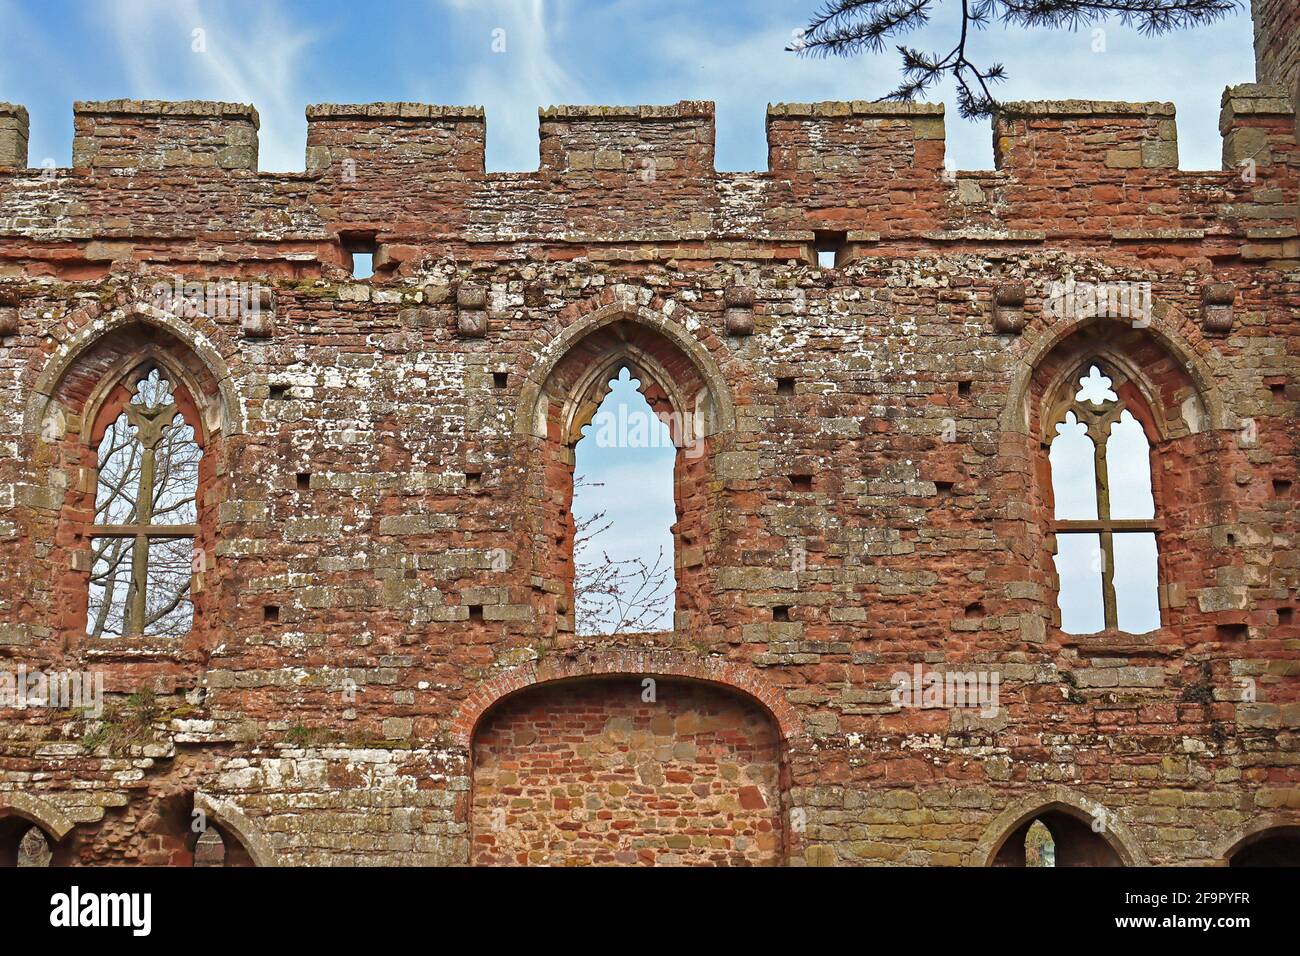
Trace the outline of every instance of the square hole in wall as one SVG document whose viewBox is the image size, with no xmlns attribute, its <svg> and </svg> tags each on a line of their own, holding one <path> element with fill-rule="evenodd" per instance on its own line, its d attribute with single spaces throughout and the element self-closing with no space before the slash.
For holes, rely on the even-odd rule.
<svg viewBox="0 0 1300 956">
<path fill-rule="evenodd" d="M 345 234 L 340 237 L 341 244 L 345 253 L 352 277 L 358 280 L 367 280 L 373 276 L 374 258 L 378 250 L 378 244 L 374 233 L 358 233 L 356 234 Z"/>
<path fill-rule="evenodd" d="M 1272 482 L 1273 493 L 1275 497 L 1282 498 L 1286 498 L 1290 496 L 1292 489 L 1292 481 L 1284 478 L 1275 478 Z"/>
<path fill-rule="evenodd" d="M 1289 607 L 1277 608 L 1278 626 L 1288 626 L 1293 622 L 1294 614 L 1293 609 Z"/>
<path fill-rule="evenodd" d="M 985 609 L 982 603 L 978 602 L 974 602 L 965 606 L 963 614 L 966 619 L 979 619 L 984 617 Z"/>
<path fill-rule="evenodd" d="M 814 233 L 813 249 L 818 267 L 825 269 L 836 268 L 842 261 L 847 242 L 847 232 L 842 230 L 819 230 Z"/>
<path fill-rule="evenodd" d="M 268 623 L 280 621 L 280 607 L 275 605 L 267 605 L 263 607 L 263 620 Z"/>
<path fill-rule="evenodd" d="M 1224 642 L 1242 641 L 1247 639 L 1249 635 L 1248 625 L 1244 623 L 1226 623 L 1216 625 L 1216 632 L 1218 640 Z"/>
<path fill-rule="evenodd" d="M 963 379 L 958 382 L 958 395 L 965 397 L 971 395 L 973 383 L 971 379 Z"/>
<path fill-rule="evenodd" d="M 482 483 L 482 473 L 478 471 L 465 471 L 465 478 L 467 487 L 474 489 L 480 488 Z"/>
<path fill-rule="evenodd" d="M 777 395 L 790 396 L 795 395 L 795 378 L 790 376 L 777 377 Z"/>
<path fill-rule="evenodd" d="M 373 253 L 369 252 L 354 252 L 352 255 L 352 278 L 359 280 L 364 280 L 373 277 Z"/>
<path fill-rule="evenodd" d="M 508 372 L 493 372 L 493 384 L 495 389 L 505 389 L 508 384 Z"/>
<path fill-rule="evenodd" d="M 795 474 L 789 476 L 789 480 L 794 491 L 799 492 L 811 492 L 813 489 L 813 480 L 812 475 L 806 474 Z"/>
<path fill-rule="evenodd" d="M 284 400 L 288 398 L 290 385 L 281 383 L 273 383 L 269 385 L 269 393 L 268 397 L 272 400 Z"/>
<path fill-rule="evenodd" d="M 954 483 L 950 481 L 935 481 L 936 494 L 941 497 L 945 497 L 949 496 L 953 493 Z"/>
<path fill-rule="evenodd" d="M 306 491 L 310 489 L 310 481 L 311 475 L 307 472 L 299 472 L 296 476 L 296 486 L 299 491 Z"/>
<path fill-rule="evenodd" d="M 484 621 L 483 607 L 482 605 L 469 605 L 468 608 L 469 621 Z"/>
<path fill-rule="evenodd" d="M 772 620 L 778 622 L 786 622 L 790 621 L 790 607 L 779 605 L 772 608 Z"/>
</svg>

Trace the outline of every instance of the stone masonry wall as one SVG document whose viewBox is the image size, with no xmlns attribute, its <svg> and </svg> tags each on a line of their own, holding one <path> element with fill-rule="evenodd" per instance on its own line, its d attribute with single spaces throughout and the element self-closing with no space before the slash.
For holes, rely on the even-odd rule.
<svg viewBox="0 0 1300 956">
<path fill-rule="evenodd" d="M 0 707 L 0 861 L 32 822 L 46 831 L 56 862 L 192 863 L 196 810 L 217 826 L 230 860 L 269 864 L 474 864 L 563 855 L 565 862 L 984 865 L 1037 813 L 1100 821 L 1109 852 L 1078 848 L 1078 858 L 1222 865 L 1241 840 L 1300 820 L 1296 745 L 1300 714 L 1300 550 L 1295 485 L 1300 395 L 1300 157 L 1289 90 L 1251 83 L 1223 95 L 1224 170 L 1179 170 L 1175 113 L 1168 103 L 1012 103 L 994 123 L 997 169 L 946 172 L 943 107 L 853 103 L 781 104 L 768 111 L 769 170 L 715 172 L 712 105 L 551 108 L 540 113 L 541 165 L 535 172 L 485 173 L 481 111 L 403 103 L 310 106 L 306 173 L 256 172 L 256 110 L 236 103 L 78 103 L 72 169 L 27 169 L 27 111 L 0 103 L 0 670 L 99 671 L 109 699 L 103 718 L 54 707 Z M 204 448 L 194 569 L 195 629 L 184 639 L 89 639 L 83 630 L 101 388 L 147 358 L 172 371 Z M 1046 407 L 1079 362 L 1096 358 L 1114 368 L 1150 435 L 1160 551 L 1161 628 L 1146 634 L 1063 632 L 1057 607 Z M 657 408 L 677 415 L 675 564 L 683 581 L 672 631 L 590 639 L 573 633 L 571 524 L 572 440 L 605 370 L 632 363 Z M 999 710 L 904 708 L 891 699 L 895 673 L 918 667 L 999 674 Z M 1149 290 L 1149 314 L 1059 305 L 1068 283 Z M 157 294 L 175 283 L 255 283 L 253 293 L 184 307 Z M 375 277 L 351 278 L 352 251 L 375 249 Z M 645 838 L 607 846 L 603 822 Z M 631 694 L 648 676 L 661 682 L 655 703 Z M 503 808 L 513 843 L 492 829 Z"/>
<path fill-rule="evenodd" d="M 1294 92 L 1300 77 L 1300 5 L 1294 0 L 1252 0 L 1255 30 L 1258 81 L 1283 87 Z"/>
<path fill-rule="evenodd" d="M 757 705 L 704 686 L 656 680 L 652 690 L 633 678 L 606 685 L 563 684 L 525 691 L 502 704 L 479 731 L 474 748 L 473 861 L 479 865 L 506 862 L 524 864 L 759 865 L 777 862 L 781 857 L 780 744 L 776 728 Z"/>
</svg>

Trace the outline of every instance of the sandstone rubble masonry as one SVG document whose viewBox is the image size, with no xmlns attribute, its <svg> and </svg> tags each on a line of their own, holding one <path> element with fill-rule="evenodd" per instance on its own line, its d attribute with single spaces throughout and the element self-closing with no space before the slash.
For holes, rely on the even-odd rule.
<svg viewBox="0 0 1300 956">
<path fill-rule="evenodd" d="M 26 110 L 0 104 L 0 668 L 103 669 L 111 702 L 107 724 L 44 708 L 0 710 L 0 863 L 16 820 L 40 823 L 59 863 L 190 863 L 196 808 L 219 828 L 231 864 L 607 863 L 988 864 L 1038 812 L 1105 822 L 1101 844 L 1070 859 L 1222 864 L 1243 838 L 1300 820 L 1296 497 L 1300 260 L 1293 33 L 1266 33 L 1259 81 L 1223 94 L 1224 170 L 1180 171 L 1172 105 L 1075 101 L 1010 104 L 994 122 L 995 170 L 946 171 L 943 106 L 827 102 L 770 106 L 766 171 L 716 172 L 713 104 L 543 109 L 538 171 L 486 173 L 481 110 L 406 103 L 309 106 L 306 173 L 257 171 L 257 111 L 239 103 L 78 102 L 72 169 L 28 169 Z M 184 639 L 88 639 L 85 624 L 100 407 L 106 388 L 146 359 L 170 370 L 202 444 L 193 631 Z M 1160 524 L 1160 630 L 1065 634 L 1056 605 L 1046 403 L 1093 357 L 1122 371 L 1125 399 L 1144 410 Z M 613 370 L 634 367 L 653 408 L 678 414 L 675 629 L 667 633 L 584 639 L 572 631 L 572 444 Z M 1001 674 L 1001 711 L 899 709 L 890 675 L 915 666 Z M 1149 317 L 1060 313 L 1051 290 L 1067 282 L 1149 285 Z M 264 291 L 232 309 L 163 310 L 152 289 L 178 280 L 256 282 Z M 374 249 L 374 279 L 353 282 L 347 266 L 353 250 Z"/>
<path fill-rule="evenodd" d="M 1257 77 L 1260 82 L 1280 86 L 1295 93 L 1300 82 L 1300 5 L 1291 0 L 1252 0 L 1254 12 Z"/>
</svg>

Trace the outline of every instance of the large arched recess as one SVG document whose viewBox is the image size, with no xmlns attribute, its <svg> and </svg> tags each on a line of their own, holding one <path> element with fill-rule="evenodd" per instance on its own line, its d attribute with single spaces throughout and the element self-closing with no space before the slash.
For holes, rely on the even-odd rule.
<svg viewBox="0 0 1300 956">
<path fill-rule="evenodd" d="M 782 741 L 779 726 L 757 700 L 725 685 L 676 677 L 623 675 L 574 678 L 533 685 L 497 701 L 478 723 L 472 741 L 471 862 L 475 865 L 659 865 L 748 866 L 779 865 L 784 858 Z"/>
<path fill-rule="evenodd" d="M 554 596 L 554 611 L 545 616 L 559 633 L 574 630 L 573 588 L 574 579 L 572 506 L 575 447 L 619 370 L 627 366 L 653 412 L 665 419 L 677 449 L 673 478 L 677 520 L 673 526 L 677 625 L 703 626 L 709 609 L 711 555 L 720 531 L 718 491 L 712 487 L 716 455 L 734 430 L 734 405 L 723 375 L 711 353 L 679 318 L 685 309 L 675 308 L 672 316 L 623 301 L 612 301 L 581 314 L 552 339 L 541 352 L 522 385 L 515 427 L 516 438 L 528 444 L 529 553 L 534 561 L 534 574 L 544 579 L 543 593 Z"/>
<path fill-rule="evenodd" d="M 71 647 L 84 641 L 89 582 L 89 549 L 94 532 L 95 488 L 92 478 L 97 468 L 97 446 L 107 424 L 130 398 L 126 383 L 136 370 L 155 365 L 173 385 L 175 400 L 200 445 L 198 535 L 193 545 L 203 556 L 201 568 L 196 558 L 193 627 L 184 643 L 186 650 L 211 645 L 215 636 L 218 574 L 213 574 L 218 503 L 224 499 L 229 472 L 225 458 L 228 436 L 242 428 L 239 408 L 226 366 L 207 338 L 176 316 L 139 303 L 89 323 L 68 339 L 38 376 L 25 411 L 24 428 L 41 449 L 34 459 L 49 466 L 48 486 L 64 489 L 57 510 L 28 515 L 32 527 L 31 540 L 53 542 L 48 562 L 54 573 L 49 585 L 50 624 Z"/>
<path fill-rule="evenodd" d="M 1237 450 L 1224 437 L 1228 416 L 1208 365 L 1153 319 L 1146 325 L 1109 317 L 1095 317 L 1050 330 L 1029 352 L 1014 377 L 1002 419 L 1005 449 L 1031 463 L 1023 497 L 1030 503 L 1029 542 L 1033 577 L 1055 601 L 1058 585 L 1053 558 L 1052 519 L 1054 507 L 1048 452 L 1054 435 L 1051 409 L 1089 366 L 1096 363 L 1144 429 L 1151 451 L 1152 490 L 1161 527 L 1158 537 L 1162 627 L 1179 634 L 1187 623 L 1188 609 L 1168 600 L 1163 584 L 1175 580 L 1185 585 L 1187 593 L 1207 584 L 1205 562 L 1211 529 L 1223 520 L 1230 463 L 1224 458 Z"/>
</svg>

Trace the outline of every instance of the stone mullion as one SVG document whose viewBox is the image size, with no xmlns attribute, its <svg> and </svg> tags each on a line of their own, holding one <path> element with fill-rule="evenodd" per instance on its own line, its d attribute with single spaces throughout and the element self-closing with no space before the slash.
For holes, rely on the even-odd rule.
<svg viewBox="0 0 1300 956">
<path fill-rule="evenodd" d="M 149 537 L 146 532 L 134 536 L 132 559 L 131 583 L 127 599 L 127 619 L 124 624 L 124 632 L 143 634 L 146 623 Z M 147 526 L 152 522 L 155 475 L 155 447 L 151 444 L 144 447 L 141 459 L 140 481 L 137 494 L 137 523 Z"/>
<path fill-rule="evenodd" d="M 135 515 L 137 525 L 147 528 L 153 521 L 157 446 L 176 412 L 175 404 L 169 404 L 153 407 L 129 406 L 127 411 L 130 422 L 137 428 L 137 437 L 142 447 L 139 484 L 137 491 Z M 131 584 L 128 591 L 124 632 L 132 634 L 143 634 L 146 625 L 149 547 L 149 531 L 141 531 L 135 535 L 132 554 Z"/>
<path fill-rule="evenodd" d="M 1114 582 L 1114 548 L 1109 495 L 1109 478 L 1106 457 L 1106 440 L 1112 415 L 1099 421 L 1094 418 L 1088 429 L 1094 448 L 1094 464 L 1097 492 L 1097 512 L 1100 525 L 1099 540 L 1105 627 L 1112 630 L 1118 627 L 1117 605 Z"/>
</svg>

